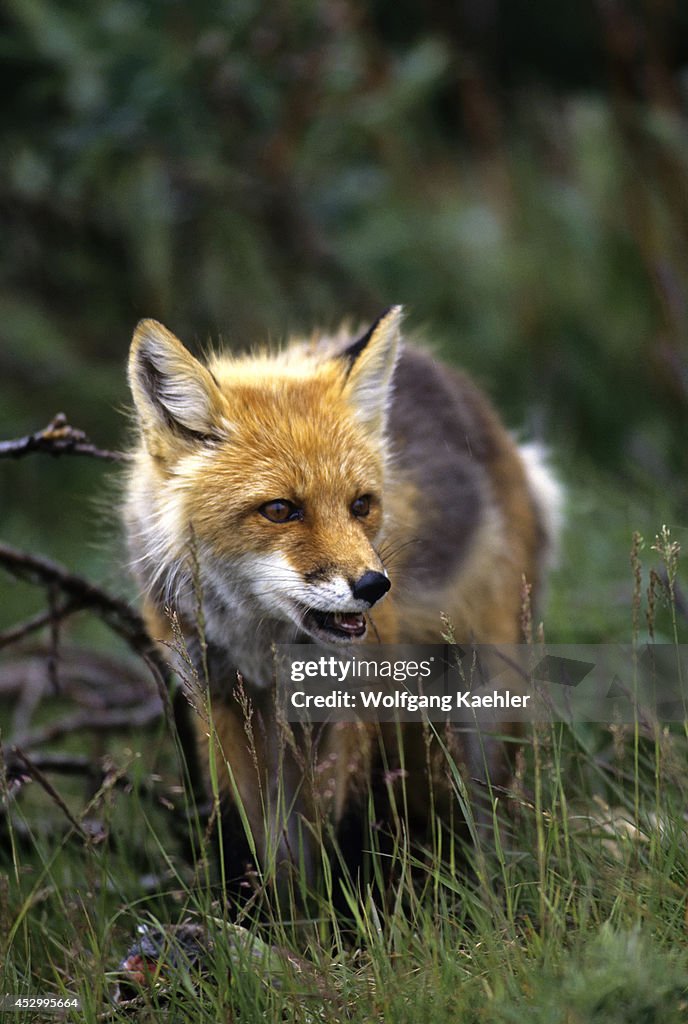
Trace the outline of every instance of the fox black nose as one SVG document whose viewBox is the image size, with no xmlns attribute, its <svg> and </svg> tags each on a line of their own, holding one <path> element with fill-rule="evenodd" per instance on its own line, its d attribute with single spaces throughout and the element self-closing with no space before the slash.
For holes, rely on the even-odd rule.
<svg viewBox="0 0 688 1024">
<path fill-rule="evenodd" d="M 391 586 L 389 579 L 383 574 L 375 571 L 369 570 L 364 573 L 352 586 L 352 594 L 355 599 L 365 601 L 371 606 L 374 604 L 387 593 Z"/>
</svg>

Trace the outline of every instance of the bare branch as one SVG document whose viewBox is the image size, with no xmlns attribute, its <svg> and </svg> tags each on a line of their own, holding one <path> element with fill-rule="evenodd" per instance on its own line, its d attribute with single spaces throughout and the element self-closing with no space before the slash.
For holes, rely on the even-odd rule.
<svg viewBox="0 0 688 1024">
<path fill-rule="evenodd" d="M 31 760 L 33 765 L 43 772 L 52 772 L 60 774 L 82 776 L 97 773 L 99 777 L 105 774 L 104 769 L 97 767 L 89 756 L 77 754 L 53 753 L 43 753 L 33 752 Z M 18 764 L 25 765 L 11 749 L 5 752 L 5 766 L 7 777 L 11 779 L 15 775 L 19 773 L 26 774 L 26 768 L 19 769 Z"/>
<path fill-rule="evenodd" d="M 14 747 L 11 752 L 25 767 L 26 771 L 44 790 L 61 810 L 76 832 L 85 840 L 89 838 L 81 824 L 73 815 L 63 798 L 38 767 L 20 748 Z"/>
<path fill-rule="evenodd" d="M 70 572 L 62 566 L 43 557 L 19 550 L 5 544 L 0 544 L 0 566 L 18 579 L 56 589 L 67 595 L 74 607 L 86 608 L 94 612 L 139 654 L 147 654 L 164 677 L 169 672 L 166 663 L 158 652 L 148 634 L 142 618 L 125 600 L 114 597 L 86 579 Z M 50 613 L 47 619 L 48 624 L 51 617 Z"/>
<path fill-rule="evenodd" d="M 0 566 L 17 578 L 49 588 L 53 593 L 59 591 L 82 608 L 94 612 L 138 654 L 146 664 L 155 682 L 171 732 L 177 734 L 193 791 L 197 795 L 201 794 L 203 786 L 190 707 L 181 686 L 173 689 L 170 668 L 148 633 L 142 618 L 126 601 L 112 596 L 87 580 L 70 572 L 60 565 L 40 556 L 33 555 L 0 543 Z"/>
<path fill-rule="evenodd" d="M 127 461 L 131 457 L 126 453 L 101 449 L 92 443 L 84 432 L 69 425 L 65 414 L 60 412 L 54 418 L 44 429 L 21 438 L 0 442 L 0 457 L 18 458 L 36 452 L 46 453 L 56 457 L 64 454 L 86 456 L 107 461 Z"/>
<path fill-rule="evenodd" d="M 82 607 L 78 601 L 70 600 L 60 606 L 45 612 L 40 613 L 0 633 L 0 650 L 5 647 L 17 643 L 46 626 L 65 618 L 70 614 Z"/>
<path fill-rule="evenodd" d="M 110 707 L 122 707 L 138 703 L 156 691 L 148 672 L 135 661 L 72 645 L 64 645 L 61 651 L 61 695 L 81 706 L 100 710 Z M 46 663 L 49 651 L 48 646 L 37 644 L 18 652 L 13 659 L 0 661 L 0 698 L 19 696 L 27 681 L 34 677 L 38 678 L 42 690 L 47 693 L 49 682 Z"/>
<path fill-rule="evenodd" d="M 115 771 L 108 758 L 97 760 L 86 755 L 57 752 L 32 751 L 30 761 L 24 752 L 14 747 L 4 751 L 6 780 L 11 785 L 18 781 L 23 783 L 34 777 L 33 769 L 41 772 L 86 779 L 100 787 L 109 782 L 113 787 L 126 793 L 135 788 L 139 796 L 151 800 L 173 818 L 174 824 L 179 824 L 185 813 L 186 805 L 180 802 L 180 788 L 161 785 L 159 777 L 152 775 L 134 779 L 124 771 Z M 207 812 L 207 807 L 202 806 L 197 809 L 202 818 Z M 27 760 L 31 768 L 27 768 Z"/>
<path fill-rule="evenodd" d="M 95 712 L 91 709 L 65 716 L 31 733 L 14 737 L 17 745 L 27 749 L 40 746 L 75 732 L 114 732 L 119 731 L 130 732 L 135 729 L 144 729 L 156 724 L 160 720 L 162 711 L 160 700 L 156 697 L 149 701 L 130 708 Z"/>
</svg>

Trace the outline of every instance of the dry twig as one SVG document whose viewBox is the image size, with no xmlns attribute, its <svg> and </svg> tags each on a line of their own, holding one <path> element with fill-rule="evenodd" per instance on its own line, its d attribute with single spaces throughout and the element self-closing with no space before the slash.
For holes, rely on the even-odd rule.
<svg viewBox="0 0 688 1024">
<path fill-rule="evenodd" d="M 93 711 L 74 714 L 33 735 L 27 734 L 24 738 L 31 746 L 78 729 L 108 730 L 146 725 L 159 717 L 161 705 L 168 723 L 177 736 L 193 793 L 199 798 L 204 790 L 190 708 L 181 686 L 173 689 L 171 669 L 148 633 L 141 617 L 127 602 L 111 595 L 101 588 L 47 559 L 0 543 L 0 567 L 15 577 L 45 588 L 49 609 L 1 633 L 0 648 L 9 647 L 46 626 L 50 631 L 50 646 L 47 662 L 47 672 L 55 693 L 58 685 L 58 664 L 62 675 L 62 662 L 58 658 L 59 623 L 73 613 L 84 610 L 94 613 L 130 647 L 146 665 L 155 683 L 158 695 L 124 711 L 107 708 L 95 716 Z M 17 458 L 37 452 L 53 455 L 80 455 L 107 461 L 127 461 L 128 454 L 97 448 L 84 432 L 70 425 L 64 413 L 58 413 L 45 429 L 21 438 L 0 442 L 0 458 Z M 24 763 L 31 774 L 55 799 L 59 798 L 36 764 L 16 747 L 14 756 Z"/>
<path fill-rule="evenodd" d="M 19 748 L 15 746 L 12 753 L 24 766 L 28 775 L 32 777 L 44 790 L 61 810 L 75 831 L 85 840 L 89 838 L 81 824 L 74 816 L 62 797 L 34 762 Z"/>
<path fill-rule="evenodd" d="M 59 412 L 45 428 L 34 433 L 20 438 L 0 442 L 0 457 L 18 458 L 36 452 L 46 453 L 55 456 L 67 454 L 86 456 L 108 461 L 126 461 L 130 457 L 125 453 L 100 449 L 92 443 L 84 432 L 70 425 L 64 413 Z"/>
<path fill-rule="evenodd" d="M 45 558 L 22 551 L 5 544 L 0 544 L 0 566 L 17 578 L 46 587 L 54 594 L 58 592 L 65 596 L 71 611 L 87 609 L 97 615 L 138 654 L 147 666 L 155 682 L 170 727 L 177 732 L 193 792 L 198 796 L 202 793 L 203 786 L 190 708 L 181 687 L 175 687 L 171 700 L 171 671 L 164 658 L 150 637 L 141 616 L 124 600 L 114 597 L 82 577 L 70 572 L 62 566 Z M 65 604 L 55 609 L 57 614 L 64 614 Z M 50 623 L 53 616 L 51 612 L 45 622 Z"/>
</svg>

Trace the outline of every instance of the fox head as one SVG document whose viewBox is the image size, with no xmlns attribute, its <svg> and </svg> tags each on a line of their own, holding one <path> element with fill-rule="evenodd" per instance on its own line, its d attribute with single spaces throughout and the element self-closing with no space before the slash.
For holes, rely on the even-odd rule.
<svg viewBox="0 0 688 1024">
<path fill-rule="evenodd" d="M 362 638 L 367 630 L 366 613 L 391 586 L 376 546 L 382 528 L 386 449 L 386 424 L 399 341 L 401 307 L 392 307 L 357 341 L 335 355 L 322 356 L 297 346 L 275 355 L 237 357 L 215 356 L 204 366 L 170 332 L 153 320 L 143 320 L 135 330 L 129 362 L 129 377 L 141 439 L 131 476 L 125 513 L 136 571 L 149 594 L 156 603 L 179 605 L 183 591 L 201 587 L 204 603 L 223 609 L 229 622 L 241 611 L 247 621 L 276 620 L 293 628 L 293 640 L 303 633 L 319 641 L 347 643 Z"/>
</svg>

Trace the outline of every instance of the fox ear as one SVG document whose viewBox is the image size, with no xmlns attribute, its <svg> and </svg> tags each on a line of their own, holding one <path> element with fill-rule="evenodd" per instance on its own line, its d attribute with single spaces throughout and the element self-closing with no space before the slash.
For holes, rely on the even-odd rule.
<svg viewBox="0 0 688 1024">
<path fill-rule="evenodd" d="M 138 415 L 144 428 L 167 430 L 181 436 L 206 437 L 217 431 L 222 404 L 220 391 L 211 373 L 196 360 L 175 336 L 155 320 L 145 319 L 136 326 L 131 347 L 128 370 L 129 383 Z"/>
<path fill-rule="evenodd" d="M 401 321 L 403 310 L 401 306 L 392 306 L 386 310 L 363 336 L 345 350 L 340 357 L 350 363 L 345 386 L 345 393 L 357 411 L 359 420 L 371 434 L 379 436 L 384 433 L 392 388 L 392 378 L 399 350 Z"/>
</svg>

